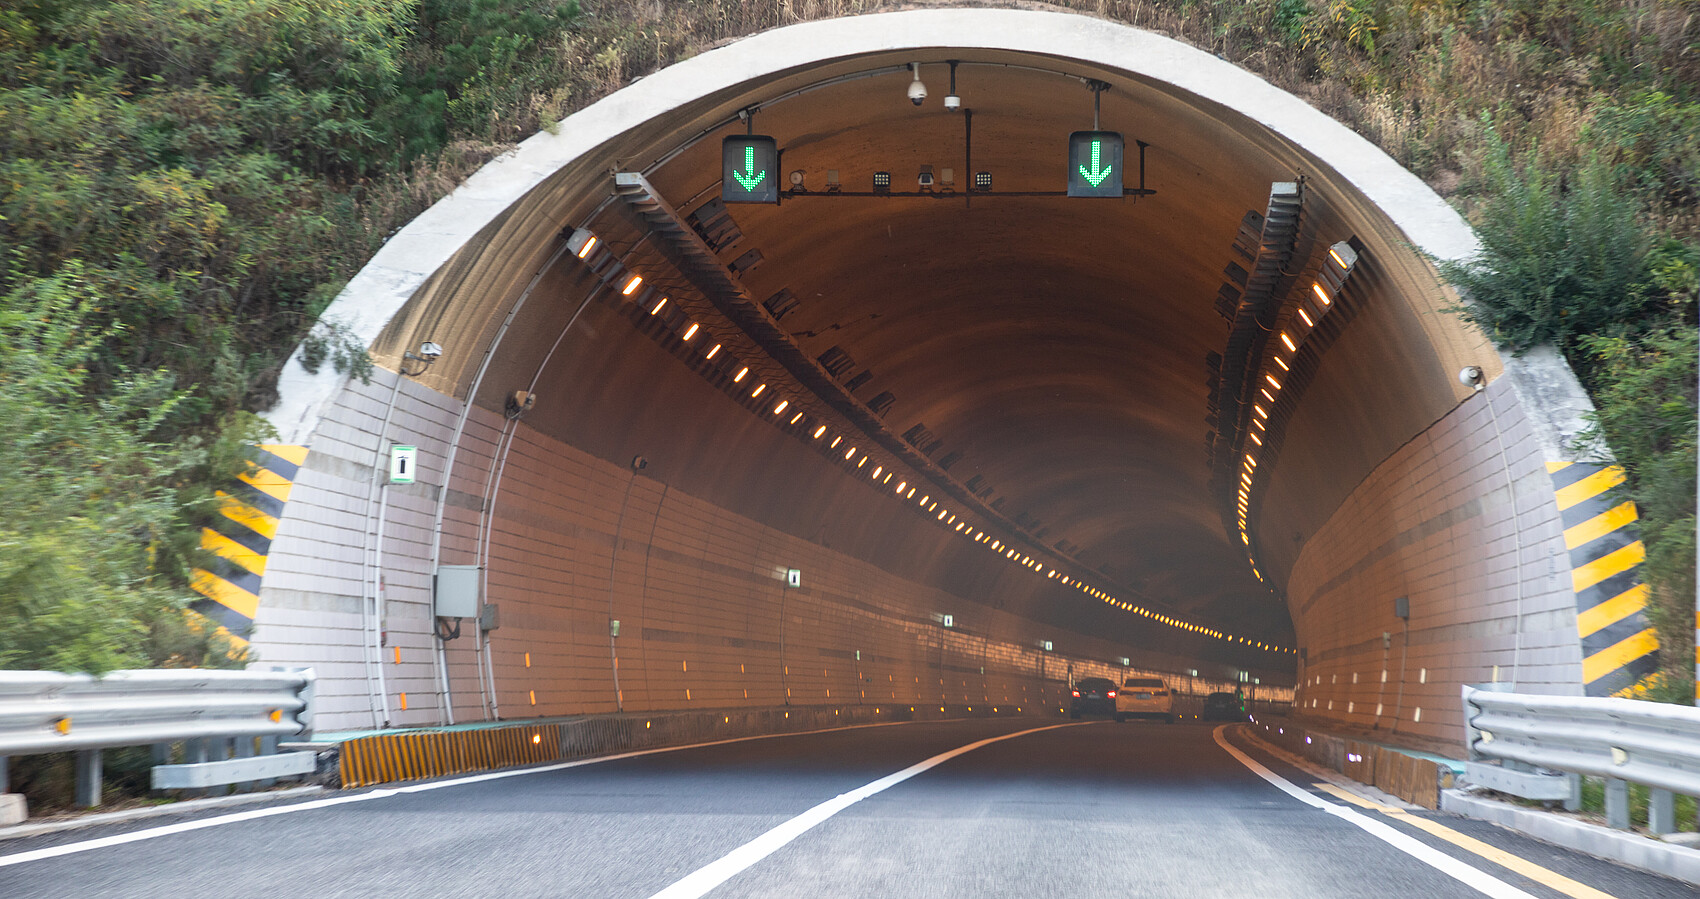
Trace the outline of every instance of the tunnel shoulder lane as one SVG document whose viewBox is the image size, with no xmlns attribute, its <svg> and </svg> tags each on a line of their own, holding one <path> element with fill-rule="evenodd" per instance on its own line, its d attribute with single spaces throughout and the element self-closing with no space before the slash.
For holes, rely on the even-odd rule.
<svg viewBox="0 0 1700 899">
<path fill-rule="evenodd" d="M 1283 769 L 1288 779 L 1325 801 L 1339 801 L 1373 816 L 1402 833 L 1460 861 L 1480 867 L 1536 895 L 1564 896 L 1573 899 L 1664 899 L 1677 896 L 1700 896 L 1700 888 L 1650 871 L 1547 843 L 1506 827 L 1442 811 L 1424 809 L 1310 763 L 1261 741 L 1245 727 L 1228 729 L 1241 749 L 1261 755 L 1265 763 Z"/>
</svg>

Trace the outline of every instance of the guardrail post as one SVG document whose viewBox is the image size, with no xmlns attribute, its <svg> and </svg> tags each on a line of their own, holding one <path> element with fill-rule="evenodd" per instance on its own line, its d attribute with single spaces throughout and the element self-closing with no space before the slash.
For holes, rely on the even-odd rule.
<svg viewBox="0 0 1700 899">
<path fill-rule="evenodd" d="M 1605 783 L 1605 802 L 1607 822 L 1612 829 L 1627 830 L 1630 826 L 1628 782 L 1614 778 L 1606 778 Z"/>
<path fill-rule="evenodd" d="M 1652 787 L 1649 798 L 1648 829 L 1654 836 L 1662 836 L 1676 831 L 1674 794 L 1670 791 Z"/>
<path fill-rule="evenodd" d="M 75 800 L 80 807 L 93 808 L 100 806 L 102 789 L 102 749 L 88 749 L 75 752 Z"/>
<path fill-rule="evenodd" d="M 1570 796 L 1563 801 L 1563 809 L 1574 812 L 1582 809 L 1582 780 L 1581 775 L 1572 773 L 1565 776 L 1569 784 Z"/>
</svg>

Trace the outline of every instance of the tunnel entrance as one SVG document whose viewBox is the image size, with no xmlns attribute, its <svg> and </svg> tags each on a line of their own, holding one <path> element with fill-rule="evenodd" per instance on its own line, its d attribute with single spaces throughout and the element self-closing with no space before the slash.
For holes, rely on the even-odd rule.
<svg viewBox="0 0 1700 899">
<path fill-rule="evenodd" d="M 347 726 L 570 712 L 880 701 L 968 706 L 1047 700 L 1077 675 L 1147 671 L 1213 688 L 1262 681 L 1311 713 L 1453 737 L 1458 684 L 1506 676 L 1522 688 L 1575 692 L 1586 684 L 1554 483 L 1581 395 L 1557 358 L 1504 361 L 1460 320 L 1428 257 L 1459 258 L 1474 247 L 1467 226 L 1422 184 L 1356 135 L 1243 71 L 1161 37 L 1082 16 L 1006 10 L 931 10 L 818 22 L 757 35 L 641 80 L 496 161 L 394 238 L 329 311 L 369 339 L 382 370 L 369 386 L 289 369 L 272 419 L 288 446 L 305 447 L 251 618 L 263 659 L 318 664 Z M 1070 156 L 1073 132 L 1117 132 L 1126 140 L 1120 197 L 1067 197 L 1070 171 L 1103 180 L 1105 160 Z M 724 202 L 725 181 L 759 181 L 755 157 L 723 152 L 724 137 L 773 136 L 776 203 Z M 417 481 L 385 479 L 396 445 L 417 447 Z"/>
</svg>

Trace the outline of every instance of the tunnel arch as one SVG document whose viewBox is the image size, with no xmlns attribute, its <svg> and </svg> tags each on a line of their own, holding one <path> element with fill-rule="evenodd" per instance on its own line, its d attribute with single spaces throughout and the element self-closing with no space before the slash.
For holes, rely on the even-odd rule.
<svg viewBox="0 0 1700 899">
<path fill-rule="evenodd" d="M 1556 355 L 1504 359 L 1462 321 L 1429 259 L 1465 259 L 1476 247 L 1468 227 L 1437 195 L 1358 135 L 1239 68 L 1164 37 L 1073 13 L 936 8 L 822 21 L 757 34 L 641 79 L 496 160 L 390 240 L 325 314 L 369 343 L 381 368 L 370 385 L 287 365 L 270 419 L 298 464 L 249 618 L 262 659 L 314 664 L 330 674 L 329 722 L 392 724 L 523 714 L 866 699 L 871 667 L 915 681 L 938 679 L 944 704 L 995 703 L 989 667 L 1041 686 L 1053 664 L 1201 672 L 1225 684 L 1243 671 L 1296 690 L 1306 713 L 1456 739 L 1456 684 L 1499 677 L 1533 690 L 1582 690 L 1584 653 L 1554 485 L 1586 401 Z M 1151 196 L 1109 202 L 1023 195 L 1055 191 L 1067 131 L 1091 127 L 1087 80 L 1105 81 L 1104 124 L 1150 144 Z M 776 205 L 715 211 L 719 141 L 751 109 L 811 188 Z M 437 640 L 430 598 L 438 565 L 478 565 L 498 628 L 459 642 Z M 878 169 L 912 180 L 919 164 L 960 173 L 956 193 L 868 198 L 809 179 L 835 167 L 845 185 Z M 939 98 L 952 59 L 969 115 L 905 104 L 900 91 L 918 60 Z M 1278 347 L 1313 281 L 1333 295 L 1293 352 Z M 770 394 L 760 397 L 684 332 L 713 333 Z M 394 444 L 420 448 L 418 484 L 380 484 Z M 713 213 L 740 236 L 716 248 L 687 219 Z M 967 152 L 995 175 L 992 190 L 969 199 Z M 932 505 L 916 509 L 872 469 L 914 485 Z M 445 349 L 429 368 L 406 355 L 427 340 Z M 1279 373 L 1281 397 L 1255 401 L 1257 379 Z M 1346 274 L 1327 267 L 1334 246 L 1358 260 Z M 1257 271 L 1260 238 L 1286 260 Z M 1283 202 L 1298 210 L 1290 234 L 1273 227 Z M 516 389 L 535 395 L 535 407 L 503 413 Z M 1481 392 L 1455 378 L 1468 365 L 1482 368 Z M 823 672 L 792 680 L 800 651 Z M 845 459 L 820 447 L 837 437 L 858 450 Z M 631 273 L 648 278 L 631 300 L 618 296 Z M 806 573 L 798 591 L 782 586 L 789 567 Z M 573 235 L 601 244 L 580 260 Z"/>
</svg>

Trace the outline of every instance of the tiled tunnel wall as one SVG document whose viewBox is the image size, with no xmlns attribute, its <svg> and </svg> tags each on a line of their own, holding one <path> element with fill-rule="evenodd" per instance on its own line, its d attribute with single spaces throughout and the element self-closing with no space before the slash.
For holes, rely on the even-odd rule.
<svg viewBox="0 0 1700 899">
<path fill-rule="evenodd" d="M 500 610 L 486 658 L 476 651 L 477 627 L 468 620 L 445 652 L 455 720 L 704 708 L 880 702 L 1028 708 L 1060 701 L 1070 677 L 1154 672 L 1187 693 L 1231 688 L 1229 670 L 1184 657 L 1129 650 L 1096 638 L 1056 633 L 1056 653 L 1039 648 L 1048 631 L 1036 623 L 901 577 L 812 541 L 775 530 L 516 424 L 504 438 L 502 417 L 475 408 L 462 439 L 445 507 L 442 564 L 476 565 L 486 545 L 487 596 Z M 320 425 L 282 521 L 262 592 L 254 640 L 261 664 L 312 665 L 321 674 L 316 725 L 319 731 L 442 723 L 441 688 L 431 627 L 430 537 L 447 443 L 460 412 L 458 403 L 385 370 L 345 389 Z M 418 446 L 417 484 L 386 484 L 390 444 Z M 383 570 L 380 635 L 372 629 L 373 570 Z M 481 534 L 479 508 L 493 508 L 491 533 Z M 803 571 L 799 589 L 784 586 L 787 568 Z M 1290 699 L 1291 690 L 1263 688 L 1265 699 Z M 485 486 L 499 469 L 499 490 L 487 495 Z M 940 610 L 950 610 L 954 626 L 944 628 Z M 383 540 L 369 537 L 381 515 Z M 498 443 L 512 441 L 496 466 Z M 619 636 L 611 638 L 609 621 L 620 620 Z M 384 421 L 393 390 L 397 411 Z M 1174 674 L 1203 668 L 1197 679 Z"/>
<path fill-rule="evenodd" d="M 1287 591 L 1303 653 L 1297 702 L 1305 716 L 1462 745 L 1463 733 L 1458 684 L 1500 680 L 1523 692 L 1580 694 L 1581 670 L 1574 596 L 1557 504 L 1543 457 L 1505 377 L 1489 385 L 1401 448 L 1366 477 L 1303 548 Z M 1408 597 L 1408 621 L 1395 615 L 1395 599 Z"/>
</svg>

